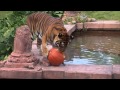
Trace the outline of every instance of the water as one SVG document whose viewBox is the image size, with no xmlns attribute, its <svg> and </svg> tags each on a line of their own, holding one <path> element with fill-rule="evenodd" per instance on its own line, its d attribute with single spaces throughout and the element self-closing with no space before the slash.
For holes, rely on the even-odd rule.
<svg viewBox="0 0 120 90">
<path fill-rule="evenodd" d="M 65 52 L 66 55 L 65 64 L 78 64 L 93 65 L 91 64 L 98 65 L 105 65 L 120 64 L 120 31 L 90 31 L 82 32 L 78 31 L 80 32 L 74 32 L 73 34 L 75 38 L 73 40 L 68 46 Z"/>
</svg>

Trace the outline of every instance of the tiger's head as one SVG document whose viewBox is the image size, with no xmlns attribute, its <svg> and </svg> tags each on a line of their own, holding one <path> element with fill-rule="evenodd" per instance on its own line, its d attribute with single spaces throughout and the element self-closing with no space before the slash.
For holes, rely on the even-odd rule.
<svg viewBox="0 0 120 90">
<path fill-rule="evenodd" d="M 66 31 L 65 27 L 61 26 L 58 26 L 54 27 L 54 28 L 53 32 L 54 30 L 54 35 L 53 46 L 57 48 L 62 52 L 64 52 L 71 39 L 73 39 L 73 36 L 70 35 L 70 37 L 67 33 L 67 29 Z"/>
</svg>

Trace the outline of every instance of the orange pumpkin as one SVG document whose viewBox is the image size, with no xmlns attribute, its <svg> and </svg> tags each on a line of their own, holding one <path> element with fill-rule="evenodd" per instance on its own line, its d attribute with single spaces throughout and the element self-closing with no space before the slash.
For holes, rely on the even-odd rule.
<svg viewBox="0 0 120 90">
<path fill-rule="evenodd" d="M 48 58 L 48 59 L 51 65 L 56 66 L 58 66 L 63 63 L 65 58 L 63 53 L 58 50 L 59 49 L 53 48 L 49 51 Z"/>
</svg>

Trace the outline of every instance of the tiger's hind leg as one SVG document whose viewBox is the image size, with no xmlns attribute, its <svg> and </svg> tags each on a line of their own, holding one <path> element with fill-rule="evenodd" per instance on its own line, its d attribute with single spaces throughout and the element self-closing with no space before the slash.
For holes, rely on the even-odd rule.
<svg viewBox="0 0 120 90">
<path fill-rule="evenodd" d="M 42 41 L 38 36 L 37 41 L 37 48 L 41 49 L 40 48 L 42 43 Z"/>
<path fill-rule="evenodd" d="M 37 38 L 37 47 L 39 50 L 40 55 L 42 55 L 41 44 L 42 44 L 42 40 L 38 37 Z"/>
</svg>

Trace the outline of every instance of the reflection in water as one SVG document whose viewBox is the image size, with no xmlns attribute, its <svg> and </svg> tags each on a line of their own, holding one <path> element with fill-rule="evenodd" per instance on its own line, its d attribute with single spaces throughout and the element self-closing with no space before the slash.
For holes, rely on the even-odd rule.
<svg viewBox="0 0 120 90">
<path fill-rule="evenodd" d="M 65 64 L 89 64 L 87 65 L 92 64 L 102 65 L 113 64 L 120 64 L 120 31 L 88 31 L 84 32 L 75 32 L 72 34 L 76 37 L 75 38 L 68 46 L 65 52 L 66 56 Z"/>
</svg>

